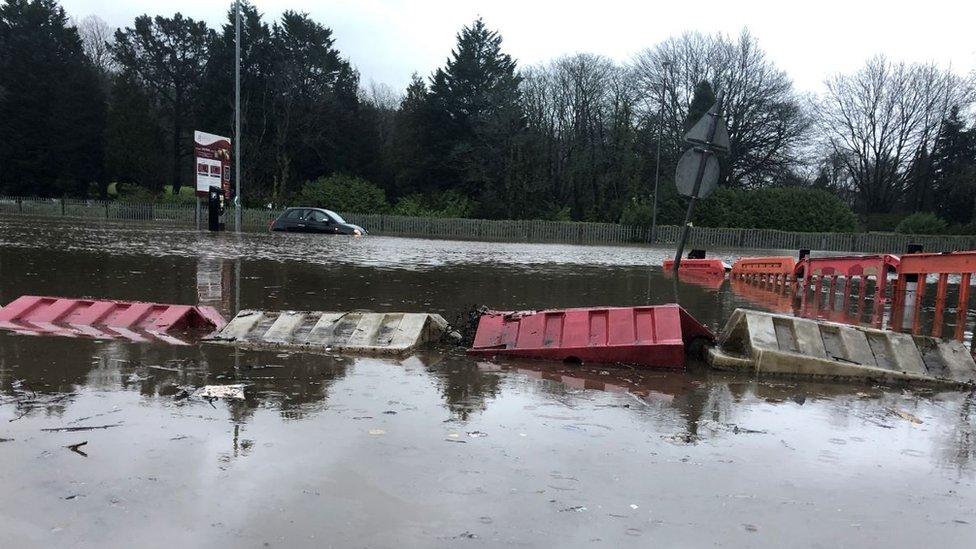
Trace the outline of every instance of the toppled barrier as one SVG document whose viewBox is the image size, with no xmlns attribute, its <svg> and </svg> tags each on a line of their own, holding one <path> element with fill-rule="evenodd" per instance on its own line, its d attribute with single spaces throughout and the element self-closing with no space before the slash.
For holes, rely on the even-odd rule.
<svg viewBox="0 0 976 549">
<path fill-rule="evenodd" d="M 976 385 L 976 362 L 962 343 L 869 328 L 807 319 L 743 309 L 737 309 L 718 338 L 718 346 L 709 350 L 708 362 L 717 369 L 743 370 L 763 374 L 883 381 L 903 381 L 955 385 Z"/>
<path fill-rule="evenodd" d="M 176 334 L 187 331 L 207 332 L 223 327 L 226 322 L 215 308 L 153 303 L 32 296 L 22 296 L 0 310 L 0 328 L 26 335 L 48 335 L 102 339 L 126 339 L 137 342 L 157 340 L 175 344 L 185 344 Z"/>
<path fill-rule="evenodd" d="M 684 367 L 686 350 L 703 341 L 714 342 L 714 335 L 682 308 L 675 304 L 641 307 L 593 308 L 516 312 L 503 312 L 491 311 L 481 317 L 472 347 L 467 352 L 472 355 L 489 356 L 505 356 L 563 361 L 605 363 L 625 363 L 653 368 L 680 369 Z"/>
<path fill-rule="evenodd" d="M 448 332 L 448 324 L 440 315 L 421 313 L 394 313 L 244 310 L 218 331 L 207 337 L 205 341 L 256 349 L 281 349 L 311 352 L 328 352 L 402 356 L 427 343 L 441 340 Z"/>
</svg>

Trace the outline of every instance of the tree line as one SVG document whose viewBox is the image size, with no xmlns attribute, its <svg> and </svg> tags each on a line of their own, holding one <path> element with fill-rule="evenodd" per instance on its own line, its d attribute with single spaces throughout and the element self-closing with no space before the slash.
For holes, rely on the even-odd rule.
<svg viewBox="0 0 976 549">
<path fill-rule="evenodd" d="M 316 199 L 335 209 L 387 209 L 401 213 L 648 223 L 655 173 L 661 172 L 659 221 L 680 223 L 685 203 L 673 187 L 674 168 L 685 147 L 683 135 L 724 90 L 731 147 L 722 161 L 722 189 L 696 219 L 699 224 L 756 225 L 755 215 L 735 215 L 744 204 L 774 202 L 770 209 L 828 207 L 830 215 L 796 215 L 795 219 L 844 219 L 834 228 L 848 230 L 855 211 L 868 226 L 922 211 L 957 229 L 976 225 L 976 133 L 970 116 L 974 101 L 973 79 L 933 64 L 908 64 L 876 56 L 856 72 L 831 76 L 819 96 L 802 95 L 746 29 L 736 36 L 690 32 L 668 38 L 621 63 L 596 54 L 580 53 L 525 67 L 504 50 L 501 34 L 479 18 L 461 29 L 444 65 L 428 75 L 416 74 L 402 93 L 381 85 L 364 85 L 351 62 L 336 47 L 332 29 L 303 13 L 288 10 L 272 22 L 246 1 L 242 7 L 242 175 L 246 204 L 280 204 Z M 72 22 L 55 0 L 4 0 L 0 10 L 0 193 L 11 195 L 106 197 L 111 191 L 158 196 L 192 185 L 192 130 L 233 136 L 234 5 L 219 29 L 183 15 L 138 17 L 128 26 L 113 30 L 95 16 Z"/>
</svg>

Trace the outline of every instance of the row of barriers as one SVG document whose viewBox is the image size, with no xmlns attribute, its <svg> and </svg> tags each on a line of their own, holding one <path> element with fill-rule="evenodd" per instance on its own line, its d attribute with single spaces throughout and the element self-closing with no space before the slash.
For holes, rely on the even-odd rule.
<svg viewBox="0 0 976 549">
<path fill-rule="evenodd" d="M 918 335 L 927 334 L 937 338 L 943 337 L 947 320 L 952 324 L 951 338 L 976 344 L 972 328 L 967 332 L 970 316 L 969 303 L 973 276 L 976 272 L 976 251 L 944 253 L 918 253 L 811 257 L 808 251 L 802 249 L 798 258 L 780 256 L 740 258 L 727 270 L 732 292 L 777 312 L 854 324 L 865 324 Z M 713 281 L 724 282 L 725 272 L 720 273 L 711 259 L 683 259 L 679 271 L 680 277 L 694 283 L 708 273 Z M 934 296 L 929 290 L 930 279 L 934 284 Z"/>
</svg>

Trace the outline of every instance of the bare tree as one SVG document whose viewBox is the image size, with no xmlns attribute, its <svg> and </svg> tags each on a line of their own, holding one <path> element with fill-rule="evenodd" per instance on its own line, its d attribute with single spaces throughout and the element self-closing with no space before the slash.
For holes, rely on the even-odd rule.
<svg viewBox="0 0 976 549">
<path fill-rule="evenodd" d="M 725 177 L 727 183 L 740 186 L 774 185 L 797 164 L 799 155 L 797 151 L 811 124 L 787 74 L 775 67 L 748 31 L 744 30 L 734 39 L 723 34 L 707 35 L 695 32 L 668 39 L 653 47 L 640 52 L 633 61 L 637 89 L 642 100 L 642 113 L 647 119 L 656 120 L 663 96 L 663 118 L 665 141 L 675 148 L 681 147 L 686 120 L 696 85 L 703 81 L 709 82 L 713 88 L 725 91 L 725 108 L 731 145 Z"/>
<path fill-rule="evenodd" d="M 81 38 L 84 53 L 96 68 L 103 74 L 108 74 L 114 71 L 115 63 L 110 49 L 114 39 L 114 31 L 107 23 L 96 15 L 92 14 L 81 20 L 77 25 L 78 32 Z"/>
<path fill-rule="evenodd" d="M 831 76 L 825 83 L 826 91 L 816 103 L 816 114 L 822 136 L 830 150 L 843 159 L 858 196 L 858 204 L 862 211 L 870 213 L 891 211 L 903 197 L 919 161 L 927 156 L 952 106 L 967 106 L 973 102 L 972 88 L 967 81 L 933 64 L 892 63 L 881 55 L 871 59 L 855 74 Z"/>
<path fill-rule="evenodd" d="M 372 105 L 378 109 L 394 111 L 398 108 L 403 98 L 403 94 L 398 92 L 388 85 L 384 83 L 378 83 L 371 79 L 366 87 L 361 86 L 359 91 L 360 101 Z"/>
<path fill-rule="evenodd" d="M 633 130 L 634 96 L 626 70 L 604 57 L 592 54 L 575 54 L 526 69 L 522 86 L 522 101 L 528 127 L 543 142 L 540 146 L 544 164 L 544 174 L 552 194 L 562 205 L 571 202 L 572 210 L 577 217 L 600 215 L 615 219 L 622 201 L 629 193 L 637 172 L 627 167 L 628 159 L 634 157 L 632 143 L 627 143 L 627 134 Z"/>
</svg>

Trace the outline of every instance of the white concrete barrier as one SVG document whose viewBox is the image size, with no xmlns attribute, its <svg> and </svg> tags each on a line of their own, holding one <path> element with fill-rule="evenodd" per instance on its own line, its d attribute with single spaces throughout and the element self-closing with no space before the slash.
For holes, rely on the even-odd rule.
<svg viewBox="0 0 976 549">
<path fill-rule="evenodd" d="M 448 324 L 440 315 L 423 313 L 396 313 L 293 311 L 275 311 L 243 310 L 221 330 L 209 336 L 204 341 L 258 349 L 282 349 L 312 352 L 328 352 L 402 356 L 429 342 L 439 341 L 448 329 Z"/>
<path fill-rule="evenodd" d="M 976 363 L 966 346 L 961 342 L 809 319 L 743 309 L 734 312 L 717 341 L 717 346 L 709 351 L 708 360 L 715 369 L 745 370 L 761 374 L 881 381 L 899 381 L 970 386 L 976 384 Z"/>
</svg>

